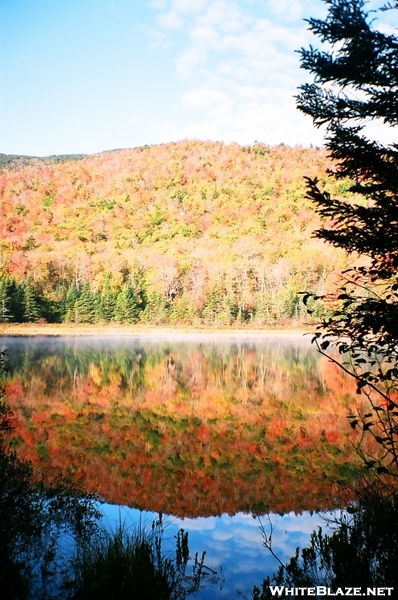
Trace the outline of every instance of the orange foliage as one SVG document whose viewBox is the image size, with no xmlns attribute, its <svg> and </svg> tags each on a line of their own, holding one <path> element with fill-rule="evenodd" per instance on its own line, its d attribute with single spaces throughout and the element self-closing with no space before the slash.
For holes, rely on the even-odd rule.
<svg viewBox="0 0 398 600">
<path fill-rule="evenodd" d="M 234 144 L 185 140 L 176 143 L 104 153 L 75 161 L 53 164 L 32 160 L 30 166 L 0 172 L 0 186 L 3 212 L 0 227 L 1 246 L 8 251 L 8 273 L 18 279 L 31 278 L 53 299 L 57 298 L 56 285 L 89 279 L 94 290 L 100 289 L 106 272 L 112 273 L 114 284 L 120 283 L 127 268 L 131 272 L 138 268 L 144 270 L 149 291 L 168 297 L 174 288 L 189 306 L 199 309 L 220 283 L 227 288 L 241 310 L 250 310 L 267 292 L 268 304 L 261 307 L 268 319 L 279 318 L 283 305 L 283 290 L 313 289 L 319 292 L 330 274 L 345 265 L 345 255 L 314 240 L 310 235 L 321 224 L 305 194 L 303 175 L 327 180 L 326 171 L 332 166 L 324 150 L 298 147 L 257 145 L 244 147 Z M 327 182 L 333 194 L 339 196 L 338 184 Z M 176 318 L 189 321 L 190 317 L 180 313 Z"/>
<path fill-rule="evenodd" d="M 183 516 L 193 516 L 254 510 L 263 511 L 271 509 L 277 512 L 312 510 L 328 507 L 332 481 L 352 478 L 358 461 L 350 441 L 358 435 L 349 427 L 346 416 L 357 395 L 351 380 L 341 376 L 329 362 L 311 360 L 307 349 L 293 349 L 275 343 L 269 346 L 240 343 L 225 351 L 204 343 L 191 344 L 190 349 L 168 342 L 166 353 L 161 345 L 152 350 L 144 344 L 134 351 L 128 346 L 112 355 L 120 359 L 119 366 L 109 352 L 101 361 L 86 351 L 80 355 L 74 351 L 70 377 L 61 370 L 59 361 L 44 357 L 31 361 L 25 376 L 9 373 L 10 403 L 18 418 L 17 434 L 21 453 L 38 464 L 73 468 L 86 482 L 88 488 L 110 501 Z M 55 372 L 57 384 L 52 386 L 45 383 L 54 380 Z M 140 367 L 136 370 L 138 354 L 141 358 Z"/>
</svg>

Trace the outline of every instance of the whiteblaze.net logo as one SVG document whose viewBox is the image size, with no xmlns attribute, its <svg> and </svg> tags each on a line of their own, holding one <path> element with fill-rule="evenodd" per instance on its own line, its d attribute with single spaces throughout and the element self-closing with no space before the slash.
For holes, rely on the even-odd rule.
<svg viewBox="0 0 398 600">
<path fill-rule="evenodd" d="M 270 586 L 270 591 L 272 596 L 281 597 L 302 596 L 323 597 L 340 596 L 344 597 L 373 596 L 392 596 L 394 588 L 392 587 L 368 587 L 364 588 L 360 587 L 339 587 L 334 592 L 331 588 L 323 586 L 309 587 L 297 587 L 291 588 L 283 586 Z"/>
</svg>

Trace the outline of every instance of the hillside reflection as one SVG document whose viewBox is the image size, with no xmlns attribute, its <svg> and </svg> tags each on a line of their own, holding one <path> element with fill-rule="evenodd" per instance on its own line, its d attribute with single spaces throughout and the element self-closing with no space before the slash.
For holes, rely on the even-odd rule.
<svg viewBox="0 0 398 600">
<path fill-rule="evenodd" d="M 329 508 L 333 491 L 331 482 L 350 482 L 355 475 L 358 462 L 350 440 L 355 434 L 347 425 L 346 417 L 356 399 L 351 380 L 301 340 L 211 341 L 148 341 L 143 338 L 103 339 L 3 338 L 3 345 L 9 350 L 9 370 L 6 383 L 7 395 L 19 421 L 16 433 L 22 454 L 37 464 L 73 469 L 83 478 L 88 489 L 97 492 L 108 502 L 188 517 L 250 512 L 262 514 L 269 511 L 280 513 Z"/>
</svg>

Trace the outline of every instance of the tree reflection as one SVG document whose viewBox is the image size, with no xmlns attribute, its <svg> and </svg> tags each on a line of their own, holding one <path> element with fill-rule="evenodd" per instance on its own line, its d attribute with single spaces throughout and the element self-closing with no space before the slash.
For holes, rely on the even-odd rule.
<svg viewBox="0 0 398 600">
<path fill-rule="evenodd" d="M 97 492 L 109 501 L 182 516 L 210 515 L 242 511 L 262 513 L 270 509 L 277 513 L 328 508 L 332 482 L 349 482 L 356 475 L 358 462 L 350 442 L 357 432 L 347 432 L 346 415 L 353 398 L 351 382 L 334 366 L 318 358 L 312 350 L 303 345 L 238 343 L 232 345 L 208 343 L 88 342 L 67 340 L 48 344 L 47 348 L 39 342 L 14 344 L 12 366 L 6 381 L 7 394 L 19 421 L 17 434 L 21 453 L 35 463 L 63 467 L 71 465 L 86 481 L 89 490 Z"/>
</svg>

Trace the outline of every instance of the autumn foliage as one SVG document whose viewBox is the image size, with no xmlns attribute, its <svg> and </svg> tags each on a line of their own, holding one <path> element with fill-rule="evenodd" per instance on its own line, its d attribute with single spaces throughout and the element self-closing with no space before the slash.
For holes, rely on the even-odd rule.
<svg viewBox="0 0 398 600">
<path fill-rule="evenodd" d="M 331 165 L 323 150 L 298 147 L 256 145 L 243 147 L 215 142 L 183 141 L 175 143 L 110 152 L 62 162 L 35 159 L 26 165 L 0 170 L 1 221 L 0 227 L 0 321 L 19 321 L 106 322 L 184 323 L 223 326 L 236 322 L 260 325 L 288 318 L 300 319 L 304 314 L 298 291 L 323 292 L 333 274 L 346 265 L 343 253 L 326 247 L 310 235 L 321 224 L 305 194 L 303 175 L 321 178 L 336 196 L 349 198 L 347 181 L 332 183 L 325 173 Z"/>
<path fill-rule="evenodd" d="M 84 479 L 88 490 L 97 492 L 108 501 L 183 516 L 202 516 L 243 511 L 256 513 L 313 510 L 329 507 L 335 484 L 351 483 L 357 474 L 358 460 L 352 444 L 358 434 L 347 425 L 346 415 L 356 396 L 351 383 L 342 372 L 325 360 L 320 362 L 306 349 L 274 345 L 255 348 L 252 344 L 238 344 L 232 347 L 208 344 L 120 344 L 113 348 L 112 343 L 84 342 L 80 345 L 71 341 L 63 351 L 56 341 L 44 352 L 44 340 L 38 340 L 35 349 L 12 350 L 15 360 L 6 384 L 8 397 L 19 423 L 16 433 L 20 453 L 34 463 L 74 469 Z"/>
</svg>

